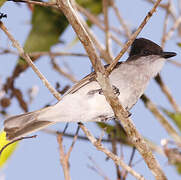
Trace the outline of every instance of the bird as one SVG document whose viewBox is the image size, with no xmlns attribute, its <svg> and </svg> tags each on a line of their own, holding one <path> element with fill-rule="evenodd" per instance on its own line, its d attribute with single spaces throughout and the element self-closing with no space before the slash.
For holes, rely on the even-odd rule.
<svg viewBox="0 0 181 180">
<path fill-rule="evenodd" d="M 8 140 L 13 140 L 27 135 L 47 127 L 48 126 L 60 122 L 94 122 L 107 121 L 114 118 L 114 113 L 110 105 L 108 104 L 100 86 L 96 80 L 96 73 L 92 72 L 77 83 L 65 93 L 60 101 L 54 105 L 49 106 L 36 111 L 30 112 L 23 114 L 10 117 L 4 121 L 4 131 L 6 132 L 6 136 Z M 152 41 L 145 38 L 138 38 L 134 40 L 131 46 L 129 56 L 127 60 L 123 62 L 118 62 L 113 70 L 110 74 L 109 77 L 113 90 L 113 92 L 117 95 L 122 106 L 128 111 L 133 107 L 144 92 L 150 80 L 156 76 L 161 70 L 164 64 L 168 58 L 176 56 L 176 52 L 166 52 L 158 45 Z M 106 68 L 110 65 L 106 65 L 105 68 Z"/>
</svg>

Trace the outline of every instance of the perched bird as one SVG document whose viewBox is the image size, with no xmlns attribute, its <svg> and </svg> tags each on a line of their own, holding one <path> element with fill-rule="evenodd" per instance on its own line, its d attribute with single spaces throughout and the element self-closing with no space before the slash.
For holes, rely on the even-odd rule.
<svg viewBox="0 0 181 180">
<path fill-rule="evenodd" d="M 57 104 L 36 111 L 23 114 L 11 117 L 5 120 L 4 125 L 4 129 L 7 135 L 7 139 L 12 140 L 16 138 L 21 137 L 44 128 L 52 124 L 59 122 L 78 122 L 101 121 L 105 121 L 113 118 L 114 116 L 113 110 L 107 102 L 102 92 L 101 88 L 96 80 L 96 76 L 95 72 L 93 72 L 81 80 L 70 89 L 62 98 Z M 173 57 L 177 54 L 173 52 L 164 52 L 160 46 L 149 40 L 144 38 L 139 38 L 134 41 L 131 47 L 129 58 L 124 62 L 119 62 L 109 76 L 114 92 L 118 97 L 122 106 L 128 110 L 130 110 L 144 92 L 151 78 L 152 78 L 158 74 L 162 68 L 167 58 Z"/>
</svg>

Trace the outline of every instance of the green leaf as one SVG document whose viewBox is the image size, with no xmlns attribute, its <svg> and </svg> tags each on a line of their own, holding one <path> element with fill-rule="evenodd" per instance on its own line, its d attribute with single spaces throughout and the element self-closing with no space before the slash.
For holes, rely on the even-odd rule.
<svg viewBox="0 0 181 180">
<path fill-rule="evenodd" d="M 2 167 L 10 157 L 16 148 L 18 144 L 18 142 L 14 142 L 16 143 L 11 144 L 4 149 L 0 157 L 0 167 Z M 5 145 L 9 143 L 11 141 L 6 140 L 6 133 L 3 131 L 1 131 L 0 134 L 0 149 L 2 149 Z"/>
<path fill-rule="evenodd" d="M 181 113 L 179 112 L 171 112 L 164 108 L 161 108 L 164 113 L 171 119 L 173 120 L 173 121 L 180 131 L 181 131 Z"/>
<path fill-rule="evenodd" d="M 178 46 L 181 47 L 181 43 L 177 43 Z"/>
<path fill-rule="evenodd" d="M 54 8 L 38 6 L 36 5 L 34 8 L 32 15 L 32 28 L 25 42 L 24 46 L 25 52 L 30 52 L 49 51 L 52 46 L 59 42 L 59 39 L 62 34 L 67 27 L 68 26 L 68 22 L 63 14 L 58 10 L 52 9 Z M 11 77 L 10 76 L 11 81 L 6 80 L 8 81 L 5 83 L 6 88 L 6 92 L 7 91 L 13 87 L 14 81 L 19 75 L 29 67 L 26 63 L 22 58 L 19 58 L 16 66 Z M 102 12 L 102 4 L 101 0 L 77 0 L 78 3 L 84 7 L 90 9 L 91 13 L 98 14 Z M 33 62 L 39 58 L 37 56 L 36 58 L 32 58 Z"/>
<path fill-rule="evenodd" d="M 68 22 L 63 14 L 59 11 L 53 9 L 49 7 L 35 6 L 34 7 L 34 8 L 32 16 L 32 28 L 25 42 L 24 46 L 25 52 L 35 52 L 46 51 L 50 51 L 50 48 L 57 43 L 58 43 L 60 35 L 62 34 L 68 25 Z M 24 71 L 29 67 L 25 61 L 21 58 L 19 58 L 18 62 L 14 70 L 11 83 L 13 84 L 14 83 L 14 79 L 18 77 L 20 73 Z M 37 58 L 32 59 L 34 62 Z M 13 86 L 12 84 L 10 87 Z"/>
<path fill-rule="evenodd" d="M 48 7 L 35 6 L 34 9 L 32 19 L 32 28 L 30 33 L 25 43 L 24 48 L 26 52 L 43 51 L 49 51 L 51 46 L 57 43 L 58 43 L 59 38 L 60 34 L 64 31 L 68 24 L 68 23 L 64 15 L 58 11 Z"/>
<path fill-rule="evenodd" d="M 28 37 L 24 45 L 24 49 L 26 52 L 45 51 L 49 51 L 51 47 L 59 42 L 59 38 L 60 36 L 64 31 L 68 25 L 68 22 L 65 16 L 59 11 L 52 8 L 39 6 L 34 6 L 33 14 L 32 19 L 32 28 Z M 102 5 L 101 0 L 78 0 L 78 3 L 82 5 L 84 7 L 89 9 L 92 13 L 97 14 L 101 13 L 102 11 Z"/>
<path fill-rule="evenodd" d="M 78 5 L 79 4 L 90 11 L 91 13 L 96 14 L 96 15 L 101 13 L 102 11 L 102 0 L 77 0 Z"/>
<path fill-rule="evenodd" d="M 181 163 L 176 163 L 175 165 L 178 173 L 181 174 Z"/>
<path fill-rule="evenodd" d="M 0 0 L 0 7 L 7 1 L 5 0 Z"/>
<path fill-rule="evenodd" d="M 101 129 L 105 129 L 103 130 L 112 138 L 110 139 L 114 139 L 121 142 L 122 143 L 127 145 L 131 145 L 127 138 L 127 136 L 122 126 L 119 124 L 118 123 L 114 125 L 111 125 L 107 123 L 102 122 L 98 122 L 96 123 Z"/>
</svg>

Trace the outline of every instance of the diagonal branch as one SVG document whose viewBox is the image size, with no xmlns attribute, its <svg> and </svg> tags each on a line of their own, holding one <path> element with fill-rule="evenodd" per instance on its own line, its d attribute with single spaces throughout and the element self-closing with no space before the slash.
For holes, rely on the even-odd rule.
<svg viewBox="0 0 181 180">
<path fill-rule="evenodd" d="M 42 81 L 44 84 L 50 91 L 54 96 L 56 98 L 59 100 L 61 99 L 59 93 L 55 90 L 44 76 L 35 65 L 32 61 L 28 54 L 24 52 L 24 50 L 21 46 L 18 41 L 14 39 L 14 37 L 10 34 L 8 30 L 0 20 L 0 27 L 8 37 L 12 43 L 15 48 L 17 49 L 19 54 L 26 62 L 34 71 Z"/>
<path fill-rule="evenodd" d="M 127 42 L 123 48 L 114 60 L 110 65 L 107 70 L 110 73 L 114 68 L 119 60 L 127 50 L 129 47 L 133 42 L 137 36 L 141 31 L 145 25 L 152 16 L 159 4 L 160 4 L 161 0 L 157 0 L 154 5 L 153 7 L 148 13 L 138 28 L 131 36 L 129 40 Z"/>
<path fill-rule="evenodd" d="M 83 45 L 90 59 L 95 70 L 97 76 L 97 80 L 102 89 L 107 101 L 111 106 L 113 110 L 115 115 L 121 122 L 128 136 L 131 140 L 144 159 L 150 169 L 154 175 L 157 180 L 162 180 L 166 179 L 166 178 L 163 172 L 160 167 L 159 163 L 157 162 L 150 149 L 142 137 L 136 129 L 133 123 L 129 117 L 128 119 L 128 112 L 123 108 L 119 102 L 118 97 L 114 95 L 113 91 L 108 78 L 107 73 L 101 63 L 100 59 L 88 34 L 79 19 L 79 15 L 78 14 L 75 10 L 77 8 L 73 8 L 74 4 L 74 1 L 71 1 L 73 4 L 72 6 L 70 2 L 69 0 L 57 0 L 57 5 L 67 18 L 70 24 L 71 24 L 79 39 Z M 109 73 L 111 71 L 117 63 L 119 59 L 128 48 L 139 33 L 150 18 L 155 11 L 161 0 L 157 0 L 153 8 L 148 14 L 145 18 L 143 22 L 138 29 L 124 47 L 120 54 L 118 55 L 116 59 L 111 65 L 109 69 Z M 89 135 L 86 131 L 84 126 L 80 127 L 85 130 L 84 133 L 87 133 L 86 135 Z M 95 141 L 90 141 L 95 145 L 96 145 Z M 112 156 L 111 159 L 115 160 Z"/>
<path fill-rule="evenodd" d="M 153 103 L 145 94 L 141 96 L 141 100 L 142 100 L 144 104 L 152 113 L 159 121 L 165 129 L 167 132 L 175 141 L 176 142 L 180 144 L 181 144 L 181 138 L 180 136 L 172 126 L 167 120 L 159 111 L 154 103 Z"/>
<path fill-rule="evenodd" d="M 85 126 L 81 123 L 79 123 L 80 128 L 81 128 L 91 142 L 97 149 L 103 152 L 109 157 L 118 165 L 125 169 L 126 170 L 136 178 L 137 179 L 142 180 L 146 179 L 141 175 L 139 174 L 135 171 L 129 166 L 126 164 L 117 156 L 110 151 L 105 148 L 104 147 L 101 143 L 99 143 L 101 142 L 94 138 L 94 137 Z"/>
<path fill-rule="evenodd" d="M 159 74 L 154 78 L 157 83 L 160 87 L 162 91 L 165 95 L 175 111 L 178 112 L 180 112 L 181 110 L 181 109 L 177 103 L 176 102 L 171 93 L 169 89 L 163 81 L 160 75 Z"/>
</svg>

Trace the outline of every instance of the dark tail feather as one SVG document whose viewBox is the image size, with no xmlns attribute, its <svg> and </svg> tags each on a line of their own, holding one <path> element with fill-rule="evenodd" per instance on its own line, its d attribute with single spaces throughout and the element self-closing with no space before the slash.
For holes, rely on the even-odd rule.
<svg viewBox="0 0 181 180">
<path fill-rule="evenodd" d="M 55 123 L 51 121 L 41 120 L 38 119 L 39 114 L 40 114 L 45 111 L 49 109 L 51 107 L 48 107 L 40 110 L 15 116 L 9 118 L 4 121 L 4 131 L 6 132 L 6 136 L 8 140 L 10 140 L 17 139 L 17 138 L 25 136 L 31 133 L 39 130 L 43 128 L 44 128 L 49 125 L 53 124 Z"/>
</svg>

